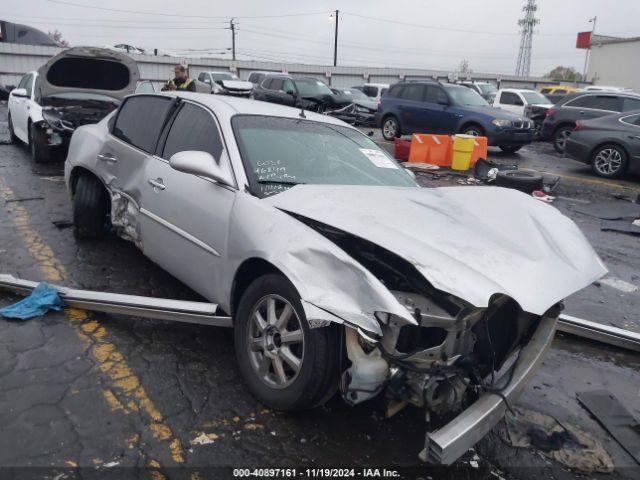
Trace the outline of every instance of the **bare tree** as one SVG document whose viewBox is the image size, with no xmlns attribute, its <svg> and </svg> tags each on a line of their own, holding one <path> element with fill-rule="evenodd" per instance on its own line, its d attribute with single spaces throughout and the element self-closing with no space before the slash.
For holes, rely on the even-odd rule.
<svg viewBox="0 0 640 480">
<path fill-rule="evenodd" d="M 47 32 L 48 36 L 52 38 L 60 47 L 69 47 L 69 45 L 68 41 L 64 40 L 62 37 L 62 33 L 56 29 L 52 32 Z"/>
<path fill-rule="evenodd" d="M 460 63 L 457 70 L 459 75 L 467 76 L 473 73 L 473 71 L 470 67 L 470 63 L 467 59 L 463 59 Z"/>
</svg>

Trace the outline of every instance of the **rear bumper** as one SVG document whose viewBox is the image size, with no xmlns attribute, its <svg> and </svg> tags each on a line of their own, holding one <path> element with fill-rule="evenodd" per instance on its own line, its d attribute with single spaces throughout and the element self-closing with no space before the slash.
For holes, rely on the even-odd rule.
<svg viewBox="0 0 640 480">
<path fill-rule="evenodd" d="M 424 459 L 432 463 L 450 465 L 487 434 L 503 417 L 507 407 L 502 397 L 493 393 L 485 393 L 478 400 L 443 427 L 433 432 L 427 434 L 425 449 L 421 454 Z M 511 405 L 516 401 L 541 363 L 554 337 L 557 322 L 556 318 L 543 317 L 537 329 L 527 345 L 523 348 L 518 361 L 514 368 L 513 376 L 510 383 L 501 391 Z M 508 380 L 508 368 L 503 368 L 497 384 L 500 388 Z"/>
</svg>

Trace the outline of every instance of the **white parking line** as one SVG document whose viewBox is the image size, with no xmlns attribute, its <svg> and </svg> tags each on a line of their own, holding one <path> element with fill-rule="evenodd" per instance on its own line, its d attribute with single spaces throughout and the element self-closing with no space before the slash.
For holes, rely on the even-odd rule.
<svg viewBox="0 0 640 480">
<path fill-rule="evenodd" d="M 601 283 L 618 290 L 627 293 L 632 293 L 638 291 L 640 288 L 633 284 L 617 278 L 613 277 L 608 277 L 601 280 L 600 283 Z"/>
</svg>

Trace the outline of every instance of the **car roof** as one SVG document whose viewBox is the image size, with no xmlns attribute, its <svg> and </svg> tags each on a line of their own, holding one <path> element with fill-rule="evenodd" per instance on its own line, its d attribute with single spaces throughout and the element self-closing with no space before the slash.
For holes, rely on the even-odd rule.
<svg viewBox="0 0 640 480">
<path fill-rule="evenodd" d="M 512 92 L 522 93 L 523 92 L 531 92 L 540 93 L 535 90 L 529 89 L 508 88 L 507 88 L 503 89 L 501 89 L 501 91 Z"/>
<path fill-rule="evenodd" d="M 258 101 L 244 98 L 240 98 L 224 95 L 213 95 L 206 93 L 197 93 L 182 91 L 168 91 L 155 94 L 145 94 L 152 95 L 178 97 L 193 101 L 201 104 L 213 110 L 222 117 L 229 119 L 233 116 L 239 114 L 246 114 L 268 116 L 274 116 L 300 120 L 300 109 L 267 102 Z M 350 126 L 337 118 L 305 110 L 305 116 L 307 120 L 343 126 Z"/>
</svg>

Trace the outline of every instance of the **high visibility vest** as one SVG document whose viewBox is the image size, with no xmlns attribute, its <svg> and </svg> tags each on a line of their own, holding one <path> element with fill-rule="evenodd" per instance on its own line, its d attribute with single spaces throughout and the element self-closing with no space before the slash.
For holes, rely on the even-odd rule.
<svg viewBox="0 0 640 480">
<path fill-rule="evenodd" d="M 170 85 L 175 86 L 177 90 L 186 90 L 193 81 L 192 79 L 188 79 L 184 82 L 176 86 L 173 78 L 169 82 Z"/>
</svg>

